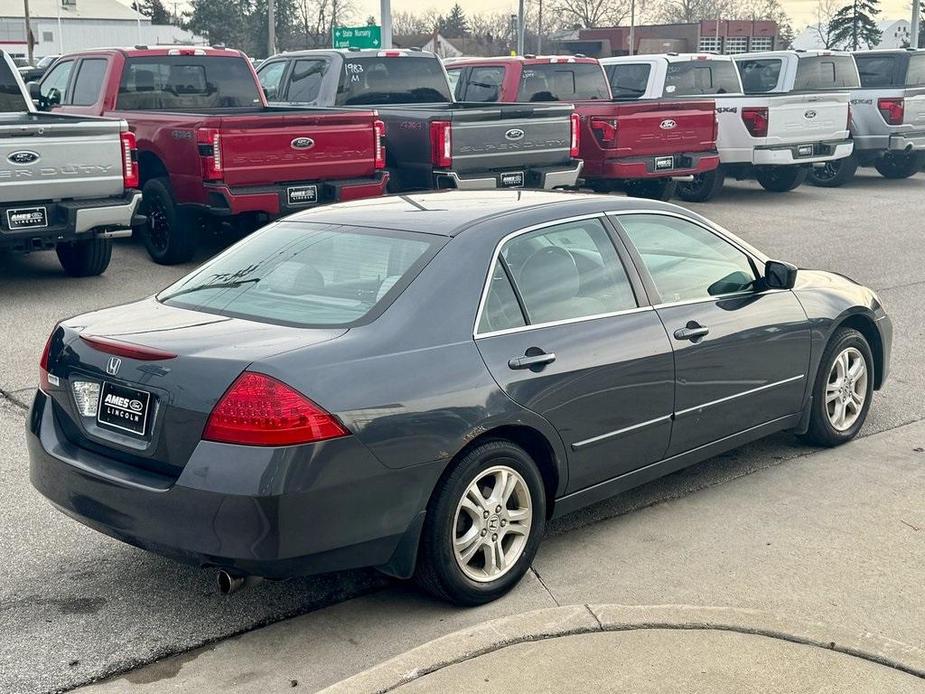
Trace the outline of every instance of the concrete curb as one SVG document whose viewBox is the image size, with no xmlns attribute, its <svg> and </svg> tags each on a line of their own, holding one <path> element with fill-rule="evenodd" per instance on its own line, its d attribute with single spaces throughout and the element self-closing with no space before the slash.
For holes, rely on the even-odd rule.
<svg viewBox="0 0 925 694">
<path fill-rule="evenodd" d="M 589 604 L 549 608 L 497 619 L 438 638 L 323 690 L 327 694 L 366 692 L 388 692 L 435 671 L 515 644 L 586 633 L 662 629 L 732 631 L 745 634 L 758 635 L 831 650 L 889 667 L 925 679 L 925 650 L 868 632 L 857 633 L 819 623 L 805 622 L 751 609 L 681 605 L 635 606 Z"/>
</svg>

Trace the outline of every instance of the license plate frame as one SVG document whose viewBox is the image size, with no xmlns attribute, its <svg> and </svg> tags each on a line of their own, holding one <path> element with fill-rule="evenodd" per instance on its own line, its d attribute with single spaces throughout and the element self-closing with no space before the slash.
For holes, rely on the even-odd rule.
<svg viewBox="0 0 925 694">
<path fill-rule="evenodd" d="M 501 172 L 499 179 L 499 184 L 501 188 L 522 188 L 525 184 L 525 171 L 515 171 L 513 172 Z"/>
<path fill-rule="evenodd" d="M 150 417 L 152 399 L 151 392 L 125 386 L 111 381 L 103 381 L 101 385 L 96 421 L 101 427 L 114 429 L 128 433 L 135 437 L 144 438 L 148 433 L 148 421 Z"/>
<path fill-rule="evenodd" d="M 318 203 L 318 185 L 305 185 L 303 186 L 291 186 L 287 188 L 287 204 L 290 206 L 306 206 Z"/>
<path fill-rule="evenodd" d="M 660 157 L 656 157 L 654 163 L 655 171 L 667 171 L 675 169 L 675 161 L 674 156 L 662 156 Z"/>
<path fill-rule="evenodd" d="M 7 225 L 10 231 L 15 231 L 48 228 L 48 220 L 47 207 L 43 206 L 30 207 L 11 209 L 6 210 L 7 221 Z M 18 221 L 14 219 L 14 215 L 23 215 L 25 214 L 36 215 L 34 224 L 32 220 Z"/>
</svg>

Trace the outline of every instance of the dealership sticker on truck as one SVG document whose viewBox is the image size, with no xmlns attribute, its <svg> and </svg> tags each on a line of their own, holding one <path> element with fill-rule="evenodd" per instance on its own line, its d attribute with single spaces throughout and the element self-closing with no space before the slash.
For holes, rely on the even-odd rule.
<svg viewBox="0 0 925 694">
<path fill-rule="evenodd" d="M 48 226 L 47 221 L 47 211 L 45 207 L 33 207 L 29 208 L 11 209 L 7 211 L 7 216 L 8 226 L 10 230 L 44 228 Z"/>
</svg>

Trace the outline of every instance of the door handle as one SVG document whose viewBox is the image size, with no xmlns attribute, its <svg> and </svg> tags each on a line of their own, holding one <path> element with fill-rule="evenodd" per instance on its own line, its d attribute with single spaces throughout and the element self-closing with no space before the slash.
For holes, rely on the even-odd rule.
<svg viewBox="0 0 925 694">
<path fill-rule="evenodd" d="M 709 329 L 706 327 L 701 325 L 695 321 L 689 321 L 684 328 L 677 329 L 674 333 L 674 338 L 677 340 L 688 340 L 692 342 L 697 342 L 705 336 L 709 334 Z"/>
<path fill-rule="evenodd" d="M 511 358 L 508 363 L 509 368 L 513 370 L 528 369 L 538 371 L 547 365 L 555 361 L 557 356 L 553 353 L 540 353 L 538 354 L 528 354 L 523 356 Z"/>
</svg>

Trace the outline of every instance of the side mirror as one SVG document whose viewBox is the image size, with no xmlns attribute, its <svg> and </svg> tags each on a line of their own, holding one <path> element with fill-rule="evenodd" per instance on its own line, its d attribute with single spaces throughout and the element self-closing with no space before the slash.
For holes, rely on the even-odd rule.
<svg viewBox="0 0 925 694">
<path fill-rule="evenodd" d="M 782 261 L 770 260 L 766 262 L 764 278 L 766 287 L 770 289 L 791 289 L 795 286 L 798 269 L 795 265 Z"/>
</svg>

